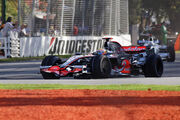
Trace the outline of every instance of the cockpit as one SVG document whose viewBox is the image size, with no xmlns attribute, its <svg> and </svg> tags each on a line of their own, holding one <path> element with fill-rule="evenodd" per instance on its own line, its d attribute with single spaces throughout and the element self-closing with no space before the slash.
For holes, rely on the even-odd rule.
<svg viewBox="0 0 180 120">
<path fill-rule="evenodd" d="M 104 49 L 108 51 L 111 51 L 115 53 L 119 53 L 123 51 L 123 49 L 119 43 L 111 40 L 114 38 L 109 37 L 105 37 L 101 39 L 105 40 L 104 45 Z"/>
</svg>

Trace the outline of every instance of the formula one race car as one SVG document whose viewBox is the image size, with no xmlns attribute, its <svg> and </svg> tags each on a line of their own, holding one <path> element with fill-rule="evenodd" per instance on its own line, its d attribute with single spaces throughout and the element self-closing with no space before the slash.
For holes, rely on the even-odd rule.
<svg viewBox="0 0 180 120">
<path fill-rule="evenodd" d="M 150 49 L 145 46 L 133 46 L 123 47 L 117 42 L 112 40 L 114 39 L 107 37 L 102 39 L 106 40 L 105 41 L 104 45 L 104 49 L 96 51 L 91 54 L 87 55 L 77 55 L 70 57 L 67 61 L 63 62 L 62 61 L 59 57 L 53 56 L 48 56 L 44 58 L 40 67 L 40 71 L 44 79 L 58 79 L 61 77 L 71 76 L 75 78 L 104 78 L 118 75 L 119 76 L 124 75 L 128 76 L 133 75 L 144 74 L 145 77 L 161 77 L 163 73 L 163 62 L 160 56 L 154 53 L 154 50 Z"/>
<path fill-rule="evenodd" d="M 154 49 L 155 54 L 156 54 L 160 55 L 163 61 L 172 62 L 176 61 L 175 60 L 175 56 L 174 41 L 171 39 L 169 39 L 167 45 L 161 45 L 160 41 L 154 36 L 152 34 L 148 33 L 144 34 L 145 33 L 141 33 L 140 36 L 140 40 L 138 40 L 137 44 L 141 46 L 151 47 L 151 49 Z"/>
</svg>

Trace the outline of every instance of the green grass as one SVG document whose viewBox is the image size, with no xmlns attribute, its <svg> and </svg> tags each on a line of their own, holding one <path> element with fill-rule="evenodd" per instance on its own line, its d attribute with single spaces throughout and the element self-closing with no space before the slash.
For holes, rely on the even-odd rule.
<svg viewBox="0 0 180 120">
<path fill-rule="evenodd" d="M 159 90 L 176 91 L 180 91 L 180 86 L 176 85 L 172 86 L 164 85 L 69 85 L 53 84 L 0 84 L 0 89 L 28 89 L 26 90 L 35 89 L 96 89 L 113 90 L 149 90 L 147 89 L 155 90 Z"/>
<path fill-rule="evenodd" d="M 176 53 L 180 53 L 180 51 L 176 51 Z"/>
<path fill-rule="evenodd" d="M 36 60 L 41 60 L 45 58 L 45 56 L 41 56 L 39 57 L 24 57 L 14 58 L 10 58 L 0 59 L 0 63 L 3 62 L 19 62 L 23 61 Z M 58 57 L 63 58 L 68 58 L 72 55 L 57 55 Z"/>
<path fill-rule="evenodd" d="M 23 61 L 36 60 L 41 60 L 45 58 L 45 56 L 41 56 L 39 57 L 24 57 L 14 58 L 10 58 L 0 59 L 0 63 L 5 62 L 19 62 Z M 57 55 L 58 57 L 63 58 L 68 58 L 72 56 L 73 55 Z M 176 51 L 176 53 L 180 53 L 180 51 Z"/>
</svg>

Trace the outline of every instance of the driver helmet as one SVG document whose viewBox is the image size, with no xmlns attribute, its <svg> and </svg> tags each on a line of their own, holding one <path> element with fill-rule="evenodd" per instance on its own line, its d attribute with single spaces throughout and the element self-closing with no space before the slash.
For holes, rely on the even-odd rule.
<svg viewBox="0 0 180 120">
<path fill-rule="evenodd" d="M 114 38 L 111 37 L 103 37 L 105 38 L 101 38 L 105 40 L 104 47 L 106 50 L 110 50 L 109 49 L 110 40 Z"/>
</svg>

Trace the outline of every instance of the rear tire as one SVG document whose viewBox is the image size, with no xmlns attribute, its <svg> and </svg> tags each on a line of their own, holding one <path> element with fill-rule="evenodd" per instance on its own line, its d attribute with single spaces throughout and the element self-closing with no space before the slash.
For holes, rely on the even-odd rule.
<svg viewBox="0 0 180 120">
<path fill-rule="evenodd" d="M 147 58 L 145 66 L 143 68 L 145 78 L 146 77 L 161 77 L 163 73 L 163 62 L 160 56 L 155 54 L 151 55 Z"/>
<path fill-rule="evenodd" d="M 99 56 L 95 56 L 92 62 L 92 77 L 95 78 L 105 78 L 110 77 L 111 71 L 112 68 L 111 63 L 109 59 L 110 58 L 105 57 L 107 56 L 97 55 Z"/>
<path fill-rule="evenodd" d="M 168 47 L 168 50 L 169 56 L 167 60 L 167 62 L 174 62 L 175 60 L 175 54 L 174 45 L 173 47 L 172 45 Z"/>
<path fill-rule="evenodd" d="M 44 58 L 41 64 L 41 66 L 52 66 L 61 64 L 61 59 L 59 57 L 55 56 L 48 56 Z M 42 75 L 44 79 L 58 79 L 61 77 L 59 76 L 58 76 L 52 73 L 41 72 Z"/>
</svg>

